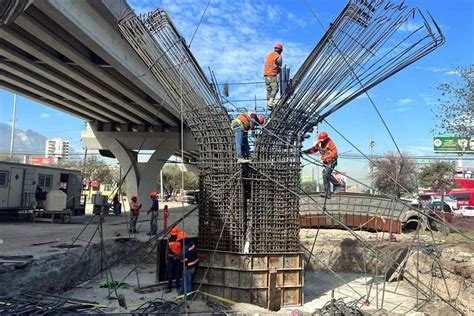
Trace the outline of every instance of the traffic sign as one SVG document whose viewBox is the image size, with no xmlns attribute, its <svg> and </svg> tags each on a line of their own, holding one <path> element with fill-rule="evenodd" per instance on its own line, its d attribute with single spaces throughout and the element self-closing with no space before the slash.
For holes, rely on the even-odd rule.
<svg viewBox="0 0 474 316">
<path fill-rule="evenodd" d="M 474 136 L 469 139 L 467 138 L 461 138 L 454 136 L 437 136 L 433 138 L 434 153 L 455 153 L 462 154 L 467 153 L 474 154 Z"/>
</svg>

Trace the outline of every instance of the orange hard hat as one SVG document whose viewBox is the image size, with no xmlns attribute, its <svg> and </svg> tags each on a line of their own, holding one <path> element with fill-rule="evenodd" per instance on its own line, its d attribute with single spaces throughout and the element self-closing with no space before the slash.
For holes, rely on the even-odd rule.
<svg viewBox="0 0 474 316">
<path fill-rule="evenodd" d="M 134 201 L 138 200 L 137 199 L 137 197 L 138 196 L 135 195 L 131 196 L 131 200 Z"/>
<path fill-rule="evenodd" d="M 325 131 L 321 132 L 320 132 L 318 136 L 318 140 L 321 141 L 323 141 L 327 139 L 328 138 L 330 137 L 328 136 L 327 132 L 323 132 Z"/>
<path fill-rule="evenodd" d="M 156 198 L 157 197 L 157 193 L 153 191 L 153 192 L 150 193 L 150 197 L 152 198 Z"/>
<path fill-rule="evenodd" d="M 280 43 L 276 43 L 274 47 L 276 49 L 283 50 L 283 45 Z"/>
<path fill-rule="evenodd" d="M 173 227 L 170 233 L 172 236 L 176 236 L 178 235 L 180 231 L 178 227 L 176 226 L 174 227 Z"/>
<path fill-rule="evenodd" d="M 177 241 L 180 241 L 186 238 L 188 238 L 188 236 L 185 232 L 181 231 L 180 231 L 177 236 Z"/>
</svg>

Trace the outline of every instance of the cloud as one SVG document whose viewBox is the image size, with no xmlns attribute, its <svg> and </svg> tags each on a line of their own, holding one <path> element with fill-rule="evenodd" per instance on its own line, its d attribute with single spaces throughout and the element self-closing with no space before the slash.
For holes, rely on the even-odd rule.
<svg viewBox="0 0 474 316">
<path fill-rule="evenodd" d="M 436 67 L 428 67 L 416 66 L 415 69 L 427 71 L 435 73 L 444 72 L 445 72 L 449 69 L 448 68 Z"/>
<path fill-rule="evenodd" d="M 439 67 L 434 67 L 432 66 L 428 67 L 416 66 L 415 68 L 419 70 L 427 71 L 435 73 L 441 73 L 441 72 L 445 75 L 459 75 L 459 72 L 456 70 L 449 70 L 449 68 Z"/>
<path fill-rule="evenodd" d="M 458 75 L 458 76 L 460 75 L 459 71 L 453 70 L 449 71 L 443 73 L 446 75 Z"/>
<path fill-rule="evenodd" d="M 212 1 L 209 6 L 191 46 L 191 50 L 204 72 L 209 77 L 209 66 L 213 71 L 219 84 L 228 83 L 261 82 L 257 84 L 251 85 L 243 84 L 230 86 L 230 99 L 262 99 L 266 99 L 266 90 L 263 81 L 263 65 L 267 53 L 273 49 L 274 43 L 279 42 L 284 44 L 283 61 L 284 65 L 291 67 L 291 76 L 295 75 L 296 71 L 312 50 L 313 45 L 293 40 L 294 31 L 284 33 L 283 28 L 297 29 L 307 26 L 304 20 L 297 11 L 291 11 L 277 4 L 254 0 L 233 1 L 231 6 L 228 1 Z M 206 1 L 187 0 L 177 1 L 172 0 L 152 1 L 145 1 L 131 0 L 131 5 L 137 12 L 142 13 L 152 10 L 159 6 L 167 12 L 183 37 L 189 42 L 203 13 Z M 235 105 L 250 108 L 254 106 L 254 101 L 247 102 L 241 102 Z M 265 101 L 260 101 L 257 106 L 264 106 Z M 283 26 L 281 21 L 286 19 L 287 23 Z"/>
<path fill-rule="evenodd" d="M 410 20 L 401 25 L 398 29 L 398 31 L 405 32 L 413 32 L 422 27 L 422 24 L 417 23 Z"/>
<path fill-rule="evenodd" d="M 50 114 L 46 113 L 41 113 L 40 116 L 42 118 L 49 118 L 52 116 Z"/>
<path fill-rule="evenodd" d="M 409 107 L 402 107 L 395 109 L 395 112 L 404 112 L 410 109 Z"/>
<path fill-rule="evenodd" d="M 424 103 L 425 104 L 429 106 L 433 106 L 439 104 L 435 101 L 437 100 L 432 96 L 430 95 L 422 95 L 422 96 Z"/>
<path fill-rule="evenodd" d="M 397 104 L 405 105 L 408 104 L 415 102 L 413 99 L 408 98 L 405 98 L 397 100 Z"/>
</svg>

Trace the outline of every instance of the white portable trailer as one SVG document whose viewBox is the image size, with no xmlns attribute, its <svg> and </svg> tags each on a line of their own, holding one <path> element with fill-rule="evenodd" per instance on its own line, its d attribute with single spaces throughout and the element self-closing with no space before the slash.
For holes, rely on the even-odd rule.
<svg viewBox="0 0 474 316">
<path fill-rule="evenodd" d="M 38 185 L 43 191 L 48 192 L 52 190 L 63 190 L 67 195 L 67 202 L 66 207 L 73 211 L 81 209 L 81 194 L 82 188 L 81 171 L 58 168 L 0 161 L 0 210 L 22 210 L 34 208 L 36 204 L 35 193 Z"/>
</svg>

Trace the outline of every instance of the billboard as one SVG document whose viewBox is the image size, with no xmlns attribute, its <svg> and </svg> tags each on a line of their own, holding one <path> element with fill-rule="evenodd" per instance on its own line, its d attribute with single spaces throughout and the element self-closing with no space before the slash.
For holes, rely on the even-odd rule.
<svg viewBox="0 0 474 316">
<path fill-rule="evenodd" d="M 437 136 L 433 138 L 434 153 L 458 153 L 460 154 L 467 153 L 474 154 L 474 136 L 470 138 L 461 138 L 454 136 Z"/>
<path fill-rule="evenodd" d="M 51 166 L 55 164 L 56 160 L 56 158 L 54 157 L 34 156 L 29 156 L 28 158 L 28 162 L 29 164 L 45 166 Z"/>
</svg>

